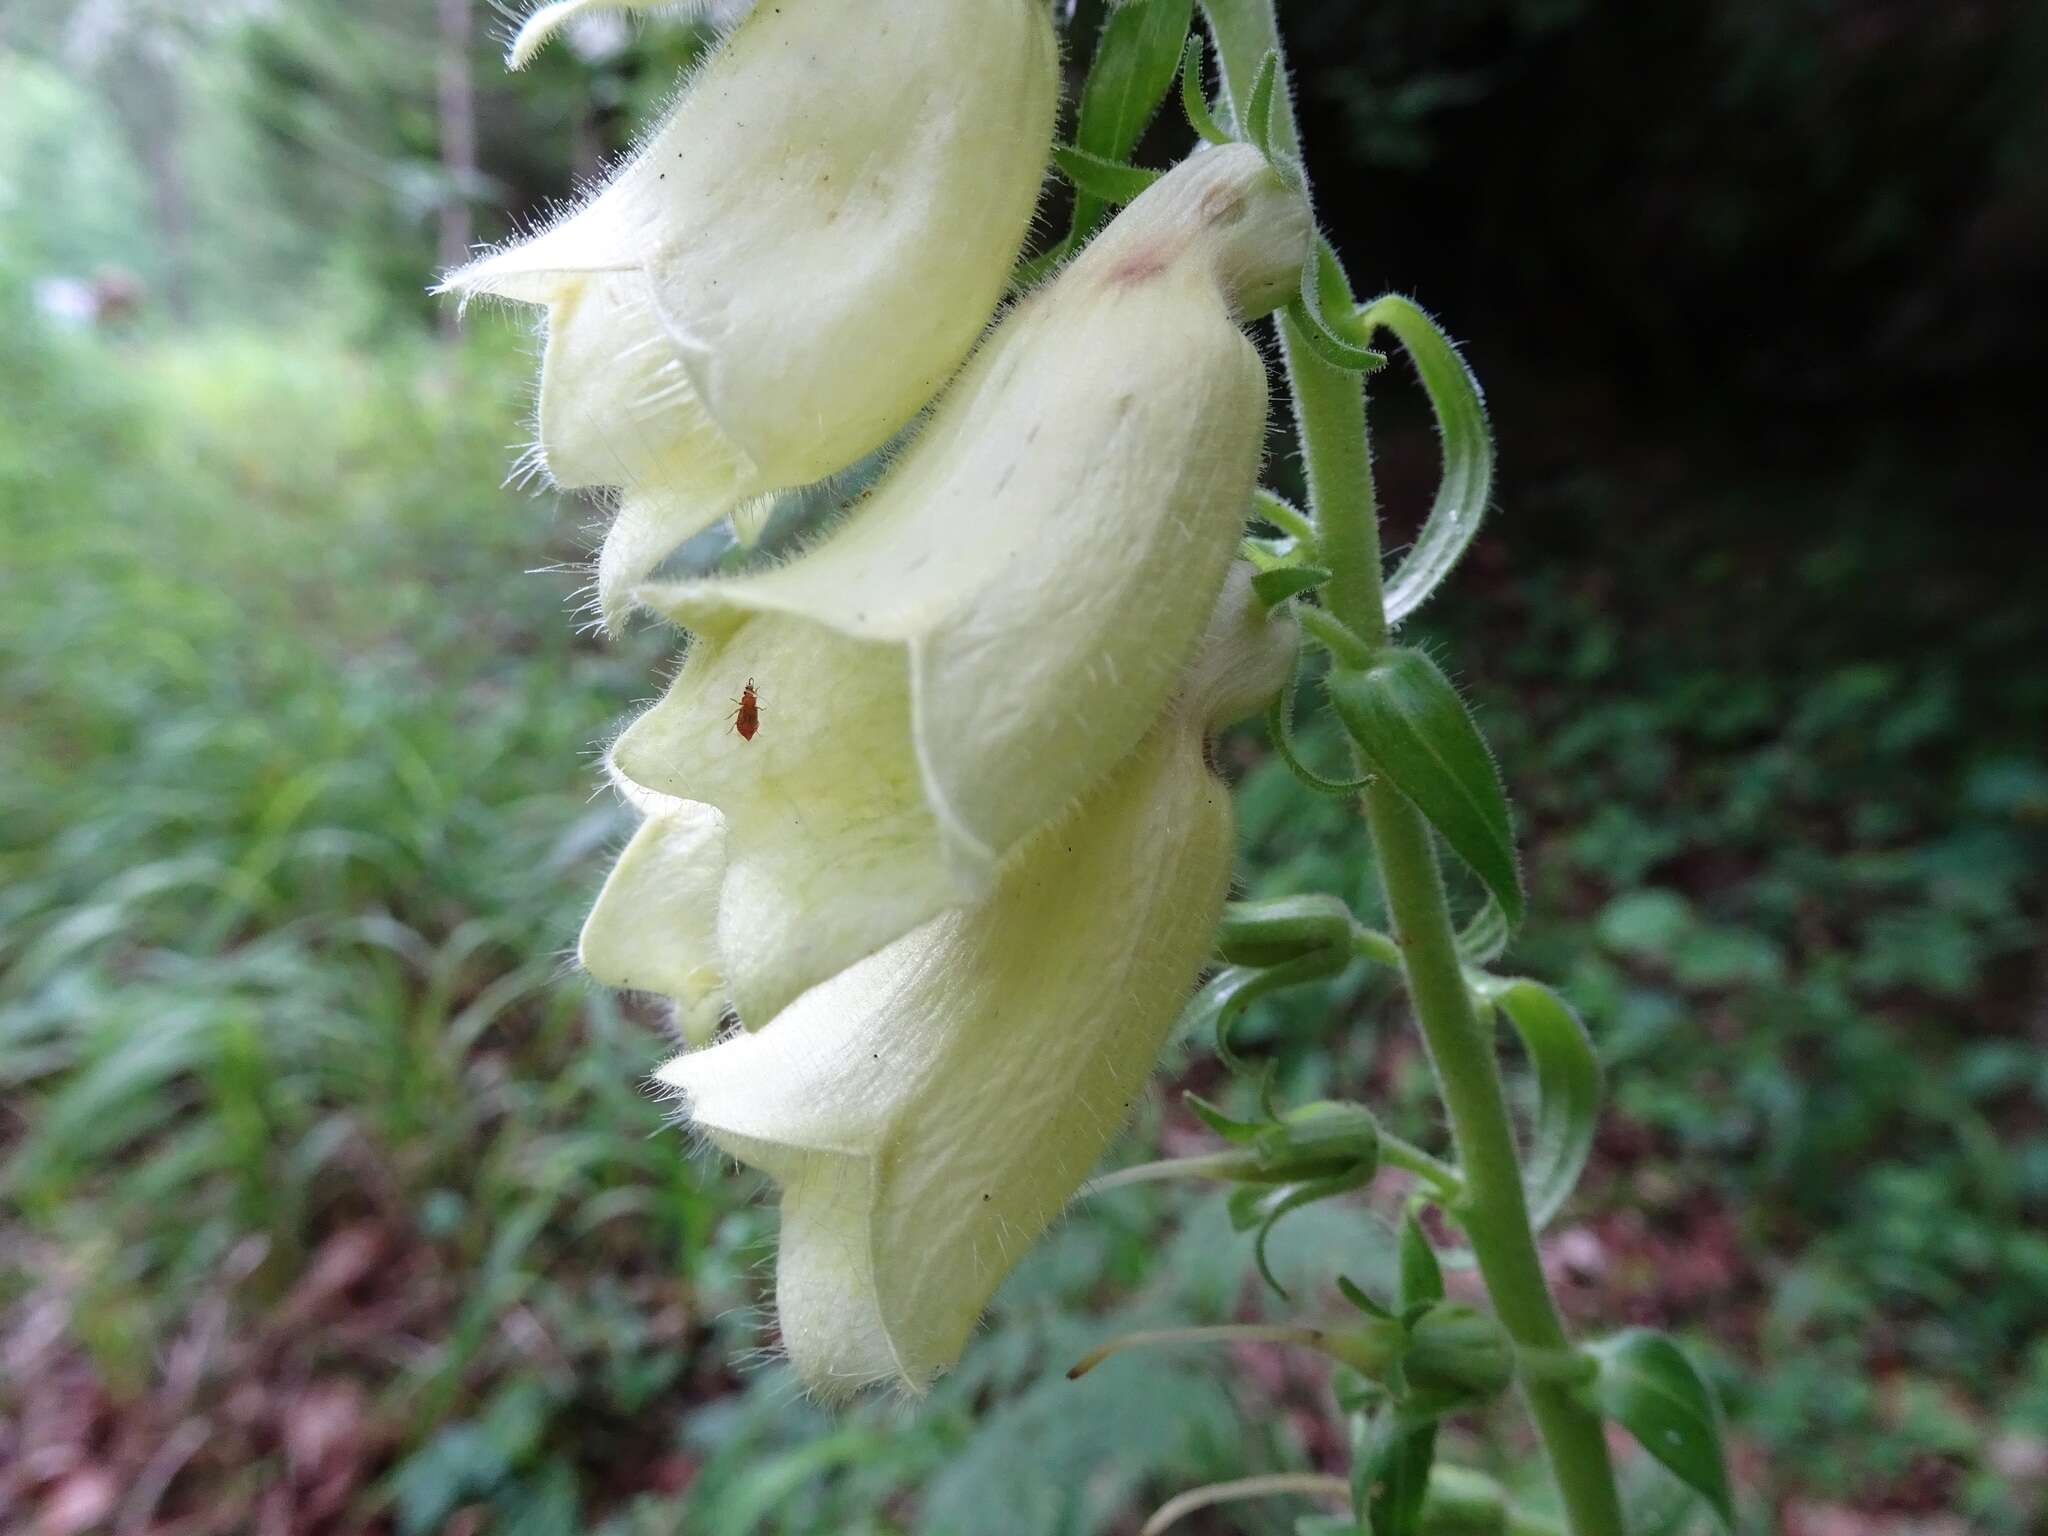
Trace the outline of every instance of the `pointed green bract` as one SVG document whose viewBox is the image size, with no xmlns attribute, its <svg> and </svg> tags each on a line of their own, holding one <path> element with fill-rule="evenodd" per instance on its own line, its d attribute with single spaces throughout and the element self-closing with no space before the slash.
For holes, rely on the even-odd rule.
<svg viewBox="0 0 2048 1536">
<path fill-rule="evenodd" d="M 1443 470 L 1432 510 L 1406 558 L 1387 581 L 1384 597 L 1388 625 L 1398 625 L 1430 597 L 1468 549 L 1486 512 L 1492 492 L 1495 447 L 1478 381 L 1445 333 L 1426 312 L 1402 295 L 1388 294 L 1357 310 L 1354 327 L 1361 345 L 1381 326 L 1391 331 L 1413 359 L 1439 426 Z"/>
<path fill-rule="evenodd" d="M 1339 714 L 1364 761 L 1414 802 L 1458 855 L 1480 876 L 1513 927 L 1522 920 L 1524 900 L 1506 796 L 1493 758 L 1453 685 L 1427 656 L 1416 649 L 1389 650 L 1368 669 L 1335 668 L 1327 683 Z"/>
<path fill-rule="evenodd" d="M 1183 55 L 1181 70 L 1181 99 L 1184 112 L 1191 126 L 1198 136 L 1208 143 L 1217 144 L 1229 142 L 1232 134 L 1215 117 L 1202 85 L 1203 44 L 1198 37 L 1189 36 Z"/>
<path fill-rule="evenodd" d="M 1482 983 L 1481 995 L 1499 1006 L 1522 1041 L 1536 1073 L 1537 1097 L 1532 1143 L 1522 1166 L 1531 1222 L 1539 1231 L 1557 1215 L 1575 1186 L 1592 1148 L 1602 1094 L 1602 1072 L 1588 1035 L 1578 1017 L 1553 990 L 1530 979 Z"/>
<path fill-rule="evenodd" d="M 1327 363 L 1349 372 L 1372 373 L 1385 366 L 1386 356 L 1364 344 L 1369 337 L 1347 321 L 1356 304 L 1339 260 L 1326 238 L 1317 240 L 1309 263 L 1304 267 L 1299 293 L 1287 310 L 1307 344 Z"/>
<path fill-rule="evenodd" d="M 1404 1312 L 1419 1305 L 1432 1304 L 1443 1299 L 1445 1293 L 1441 1267 L 1413 1206 L 1404 1214 L 1399 1249 L 1400 1309 Z"/>
<path fill-rule="evenodd" d="M 1192 19 L 1193 0 L 1133 0 L 1108 12 L 1081 95 L 1076 124 L 1076 149 L 1102 163 L 1121 166 L 1128 160 L 1174 82 Z M 1135 193 L 1119 197 L 1076 179 L 1077 193 L 1066 248 L 1075 249 L 1090 237 L 1109 205 L 1129 200 Z"/>
</svg>

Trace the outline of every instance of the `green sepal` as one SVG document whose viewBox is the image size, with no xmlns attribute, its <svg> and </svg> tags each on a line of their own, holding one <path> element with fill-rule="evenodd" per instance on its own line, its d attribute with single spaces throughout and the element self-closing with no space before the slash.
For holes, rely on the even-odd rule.
<svg viewBox="0 0 2048 1536">
<path fill-rule="evenodd" d="M 1412 1204 L 1404 1213 L 1398 1255 L 1400 1305 L 1403 1311 L 1420 1304 L 1428 1305 L 1441 1301 L 1445 1293 L 1441 1269 L 1432 1246 L 1421 1224 L 1418 1212 Z"/>
<path fill-rule="evenodd" d="M 1081 95 L 1076 120 L 1074 148 L 1102 163 L 1122 167 L 1136 149 L 1144 131 L 1174 83 L 1192 22 L 1193 0 L 1129 0 L 1106 15 Z M 1107 206 L 1130 199 L 1104 194 L 1078 180 L 1062 164 L 1061 169 L 1078 188 L 1066 248 L 1077 249 L 1093 233 Z"/>
<path fill-rule="evenodd" d="M 1342 971 L 1351 958 L 1347 952 L 1315 951 L 1273 967 L 1230 966 L 1219 972 L 1198 992 L 1183 1015 L 1183 1026 L 1191 1030 L 1213 1027 L 1218 1057 L 1235 1073 L 1245 1070 L 1245 1064 L 1229 1049 L 1229 1030 L 1251 1003 L 1273 991 L 1328 978 Z"/>
<path fill-rule="evenodd" d="M 1582 1173 L 1594 1141 L 1603 1090 L 1603 1073 L 1589 1037 L 1577 1015 L 1552 989 L 1528 978 L 1502 979 L 1483 976 L 1473 987 L 1479 998 L 1499 1008 L 1519 1036 L 1536 1075 L 1536 1101 L 1530 1148 L 1522 1164 L 1532 1230 L 1540 1231 L 1560 1212 Z"/>
<path fill-rule="evenodd" d="M 1203 42 L 1198 36 L 1190 35 L 1186 41 L 1181 64 L 1181 104 L 1191 128 L 1204 141 L 1211 144 L 1232 143 L 1232 133 L 1215 118 L 1202 84 Z"/>
<path fill-rule="evenodd" d="M 1253 514 L 1267 521 L 1297 542 L 1306 558 L 1319 558 L 1317 537 L 1312 519 L 1304 512 L 1276 493 L 1264 487 L 1257 487 L 1253 494 Z"/>
<path fill-rule="evenodd" d="M 1253 590 L 1267 610 L 1275 609 L 1290 599 L 1322 586 L 1330 580 L 1333 573 L 1323 567 L 1312 565 L 1290 565 L 1257 572 L 1252 578 Z"/>
<path fill-rule="evenodd" d="M 1240 554 L 1252 563 L 1257 571 L 1262 572 L 1285 569 L 1300 563 L 1303 555 L 1301 542 L 1292 536 L 1269 537 L 1248 535 L 1240 540 Z"/>
<path fill-rule="evenodd" d="M 1386 365 L 1386 356 L 1367 345 L 1370 334 L 1355 328 L 1348 320 L 1356 306 L 1340 261 L 1329 241 L 1319 235 L 1304 266 L 1298 295 L 1290 300 L 1287 311 L 1306 342 L 1325 362 L 1344 371 L 1370 373 Z"/>
<path fill-rule="evenodd" d="M 1340 1274 L 1336 1278 L 1336 1285 L 1341 1295 L 1358 1310 L 1374 1318 L 1385 1321 L 1392 1321 L 1395 1315 L 1346 1276 Z"/>
<path fill-rule="evenodd" d="M 1349 1179 L 1362 1186 L 1377 1173 L 1380 1149 L 1377 1117 L 1362 1105 L 1339 1101 L 1316 1101 L 1291 1110 L 1264 1129 L 1253 1144 L 1257 1178 L 1267 1182 Z"/>
<path fill-rule="evenodd" d="M 1366 766 L 1387 779 L 1418 807 L 1459 857 L 1473 868 L 1501 908 L 1511 928 L 1523 918 L 1524 899 L 1505 792 L 1493 758 L 1455 687 L 1423 652 L 1412 649 L 1386 650 L 1367 669 L 1337 667 L 1325 684 Z"/>
<path fill-rule="evenodd" d="M 1071 145 L 1055 145 L 1051 154 L 1056 168 L 1080 191 L 1105 204 L 1115 206 L 1131 202 L 1159 179 L 1163 172 L 1107 159 Z"/>
<path fill-rule="evenodd" d="M 1454 344 L 1430 316 L 1405 296 L 1390 293 L 1356 309 L 1350 322 L 1334 327 L 1358 346 L 1369 344 L 1378 328 L 1390 329 L 1414 362 L 1439 426 L 1442 465 L 1439 487 L 1429 515 L 1404 559 L 1387 581 L 1383 598 L 1388 626 L 1399 625 L 1431 595 L 1457 564 L 1477 533 L 1492 498 L 1494 447 L 1482 390 Z M 1337 301 L 1325 291 L 1326 319 Z"/>
<path fill-rule="evenodd" d="M 1347 903 L 1335 895 L 1306 893 L 1282 897 L 1230 902 L 1226 905 L 1217 932 L 1216 953 L 1229 964 L 1249 966 L 1270 966 L 1319 950 L 1348 949 L 1354 921 Z"/>
<path fill-rule="evenodd" d="M 1352 1496 L 1360 1530 L 1368 1536 L 1418 1536 L 1436 1448 L 1437 1430 L 1434 1418 L 1415 1419 L 1403 1413 L 1398 1404 L 1388 1400 L 1354 1420 L 1351 1466 Z"/>
<path fill-rule="evenodd" d="M 1362 1186 L 1378 1171 L 1380 1135 L 1377 1119 L 1365 1106 L 1343 1101 L 1315 1101 L 1280 1114 L 1272 1103 L 1270 1070 L 1261 1082 L 1262 1121 L 1239 1120 L 1192 1092 L 1183 1095 L 1190 1108 L 1209 1128 L 1230 1143 L 1248 1149 L 1216 1176 L 1249 1184 L 1296 1184 L 1341 1178 Z"/>
<path fill-rule="evenodd" d="M 1305 1180 L 1276 1187 L 1247 1186 L 1234 1191 L 1226 1204 L 1234 1231 L 1256 1230 L 1254 1241 L 1255 1266 L 1263 1281 L 1284 1301 L 1292 1298 L 1273 1273 L 1268 1259 L 1267 1242 L 1273 1228 L 1283 1216 L 1295 1210 L 1358 1189 L 1371 1180 L 1370 1172 L 1362 1178 L 1351 1174 Z"/>
<path fill-rule="evenodd" d="M 1264 1128 L 1263 1123 L 1235 1120 L 1217 1106 L 1189 1090 L 1183 1094 L 1183 1099 L 1198 1118 L 1214 1132 L 1233 1143 L 1245 1143 L 1254 1140 Z"/>
<path fill-rule="evenodd" d="M 1624 1426 L 1650 1454 L 1707 1503 L 1725 1530 L 1735 1529 L 1734 1501 L 1725 1461 L 1719 1409 L 1712 1390 L 1684 1352 L 1667 1335 L 1638 1328 L 1583 1346 L 1599 1367 L 1595 1375 L 1578 1390 L 1587 1406 Z"/>
<path fill-rule="evenodd" d="M 1289 300 L 1285 312 L 1301 337 L 1321 360 L 1333 367 L 1347 372 L 1372 373 L 1387 363 L 1384 354 L 1345 340 L 1320 321 L 1298 294 Z"/>
</svg>

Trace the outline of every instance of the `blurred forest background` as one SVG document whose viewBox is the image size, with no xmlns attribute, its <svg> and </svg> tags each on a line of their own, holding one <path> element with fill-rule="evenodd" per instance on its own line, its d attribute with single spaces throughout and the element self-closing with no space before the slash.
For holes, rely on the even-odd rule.
<svg viewBox="0 0 2048 1536">
<path fill-rule="evenodd" d="M 669 636 L 593 644 L 571 622 L 592 509 L 500 490 L 528 409 L 530 335 L 495 314 L 453 332 L 430 275 L 598 170 L 658 108 L 702 39 L 688 22 L 592 22 L 516 79 L 498 65 L 509 17 L 481 0 L 5 0 L 0 55 L 0 1528 L 26 1532 L 886 1533 L 1130 1533 L 1149 1504 L 1194 1480 L 1343 1462 L 1317 1367 L 1273 1351 L 1121 1359 L 1073 1385 L 1062 1368 L 1112 1331 L 1271 1311 L 1215 1195 L 1128 1190 L 1080 1210 L 1018 1272 L 964 1366 L 917 1412 L 883 1401 L 828 1419 L 757 1353 L 771 1213 L 754 1181 L 689 1155 L 639 1085 L 665 1051 L 657 1016 L 581 982 L 564 958 L 626 819 L 596 788 L 595 747 L 658 683 Z M 1610 1071 L 1611 1104 L 1589 1179 L 1545 1250 L 1573 1317 L 1685 1331 L 1724 1392 L 1748 1531 L 1796 1536 L 2040 1531 L 2048 1505 L 2048 534 L 2041 517 L 2048 290 L 2048 6 L 2015 0 L 1283 0 L 1322 207 L 1363 291 L 1411 291 L 1468 344 L 1504 444 L 1501 507 L 1467 567 L 1417 626 L 1479 699 L 1520 809 L 1536 913 L 1515 958 L 1582 1006 Z M 1408 1135 L 1438 1138 L 1422 1063 L 1383 980 L 1362 973 L 1262 1008 L 1244 1032 L 1297 1093 L 1364 1097 Z M 1328 888 L 1373 904 L 1349 810 L 1299 793 L 1254 731 L 1227 741 L 1252 892 Z M 1384 1229 L 1359 1205 L 1314 1207 L 1275 1232 L 1275 1267 L 1304 1286 L 1385 1263 Z M 1411 527 L 1435 473 L 1428 418 L 1399 365 L 1376 384 L 1384 500 Z M 1178 1090 L 1228 1091 L 1200 1053 L 1171 1069 L 1139 1116 L 1128 1155 L 1197 1141 Z M 1189 1529 L 1286 1532 L 1285 1501 Z M 1147 149 L 1156 164 L 1188 139 L 1165 119 Z"/>
</svg>

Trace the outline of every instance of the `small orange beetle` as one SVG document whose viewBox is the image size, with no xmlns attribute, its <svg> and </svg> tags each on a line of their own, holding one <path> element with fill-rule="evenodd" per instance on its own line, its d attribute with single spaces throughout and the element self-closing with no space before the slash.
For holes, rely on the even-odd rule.
<svg viewBox="0 0 2048 1536">
<path fill-rule="evenodd" d="M 749 677 L 739 699 L 734 702 L 736 706 L 729 718 L 733 719 L 736 732 L 745 741 L 752 741 L 759 727 L 759 703 L 758 694 L 753 680 Z"/>
</svg>

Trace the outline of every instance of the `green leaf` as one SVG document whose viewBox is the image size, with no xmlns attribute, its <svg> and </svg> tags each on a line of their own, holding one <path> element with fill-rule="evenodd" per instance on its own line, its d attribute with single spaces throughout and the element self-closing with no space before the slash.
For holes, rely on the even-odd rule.
<svg viewBox="0 0 2048 1536">
<path fill-rule="evenodd" d="M 1275 94 L 1279 87 L 1279 58 L 1277 52 L 1269 49 L 1260 61 L 1249 97 L 1245 120 L 1247 139 L 1271 160 L 1272 156 L 1271 133 Z"/>
<path fill-rule="evenodd" d="M 1077 143 L 1089 152 L 1113 160 L 1126 159 L 1133 151 L 1183 66 L 1184 45 L 1189 43 L 1194 0 L 1128 0 L 1107 15 L 1081 96 L 1076 129 Z"/>
<path fill-rule="evenodd" d="M 1426 655 L 1411 648 L 1387 651 L 1364 671 L 1340 666 L 1331 673 L 1326 686 L 1366 765 L 1384 776 L 1419 807 L 1457 855 L 1473 868 L 1500 906 L 1511 927 L 1522 920 L 1524 901 L 1507 802 L 1492 756 L 1453 685 Z"/>
<path fill-rule="evenodd" d="M 1199 37 L 1191 35 L 1187 40 L 1182 60 L 1181 81 L 1181 104 L 1190 125 L 1200 138 L 1211 144 L 1231 143 L 1231 134 L 1214 116 L 1202 84 L 1203 43 Z"/>
<path fill-rule="evenodd" d="M 1192 20 L 1193 0 L 1130 0 L 1107 14 L 1080 98 L 1075 135 L 1078 150 L 1107 164 L 1120 165 L 1128 161 L 1180 70 Z M 1078 249 L 1099 223 L 1107 205 L 1130 199 L 1106 196 L 1076 178 L 1077 194 L 1067 246 Z"/>
<path fill-rule="evenodd" d="M 1433 507 L 1413 546 L 1386 584 L 1385 601 L 1388 625 L 1398 625 L 1430 596 L 1460 560 L 1479 528 L 1493 492 L 1494 446 L 1480 385 L 1447 335 L 1425 311 L 1404 296 L 1388 294 L 1356 310 L 1354 341 L 1363 346 L 1381 326 L 1391 331 L 1415 363 L 1439 426 L 1443 470 Z"/>
<path fill-rule="evenodd" d="M 1285 312 L 1298 335 L 1321 360 L 1333 367 L 1347 372 L 1370 373 L 1385 365 L 1386 359 L 1384 355 L 1342 337 L 1320 318 L 1300 295 L 1288 301 Z"/>
<path fill-rule="evenodd" d="M 1532 1141 L 1522 1169 L 1532 1224 L 1539 1231 L 1555 1217 L 1575 1186 L 1592 1147 L 1602 1095 L 1602 1072 L 1588 1034 L 1575 1012 L 1550 988 L 1530 979 L 1487 980 L 1479 991 L 1505 1013 L 1528 1053 L 1536 1075 L 1536 1103 Z"/>
<path fill-rule="evenodd" d="M 1080 191 L 1106 205 L 1120 205 L 1132 201 L 1160 178 L 1161 172 L 1104 158 L 1073 146 L 1055 145 L 1052 158 L 1058 170 Z"/>
<path fill-rule="evenodd" d="M 1268 611 L 1293 597 L 1321 586 L 1331 579 L 1332 573 L 1323 567 L 1313 565 L 1280 566 L 1256 573 L 1252 579 L 1253 590 Z"/>
<path fill-rule="evenodd" d="M 1735 1527 L 1733 1498 L 1723 1451 L 1719 1412 L 1711 1389 L 1682 1350 L 1669 1337 L 1651 1330 L 1631 1330 L 1584 1347 L 1598 1365 L 1598 1372 L 1581 1391 L 1592 1408 L 1626 1427 L 1650 1454 L 1707 1502 L 1726 1530 Z"/>
<path fill-rule="evenodd" d="M 1334 367 L 1353 372 L 1372 372 L 1385 365 L 1385 356 L 1367 345 L 1370 336 L 1336 317 L 1349 317 L 1356 307 L 1347 278 L 1335 250 L 1327 240 L 1319 237 L 1303 270 L 1298 297 L 1290 301 L 1287 312 L 1304 339 L 1316 354 Z"/>
<path fill-rule="evenodd" d="M 1411 1420 L 1394 1403 L 1386 1403 L 1355 1420 L 1352 1461 L 1353 1499 L 1366 1536 L 1414 1536 L 1419 1531 L 1436 1447 L 1435 1419 Z"/>
</svg>

